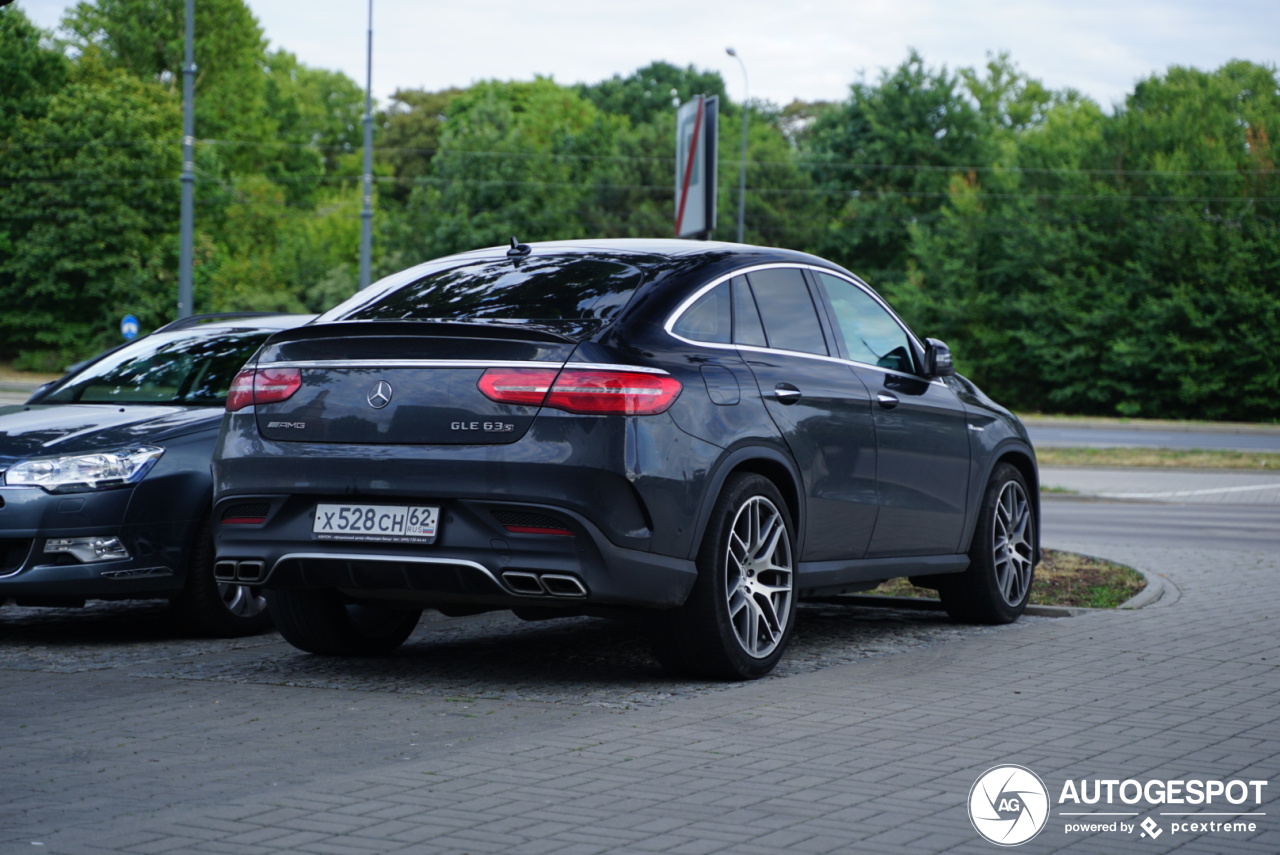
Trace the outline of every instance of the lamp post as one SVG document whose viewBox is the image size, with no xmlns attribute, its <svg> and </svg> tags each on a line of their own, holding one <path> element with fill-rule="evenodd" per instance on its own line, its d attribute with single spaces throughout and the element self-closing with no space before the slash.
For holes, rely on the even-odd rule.
<svg viewBox="0 0 1280 855">
<path fill-rule="evenodd" d="M 369 0 L 368 7 L 366 90 L 365 114 L 363 121 L 363 157 L 361 231 L 361 237 L 359 267 L 359 288 L 363 289 L 369 285 L 371 280 L 371 268 L 373 171 L 372 160 L 372 134 L 373 124 L 371 90 L 373 0 Z"/>
<path fill-rule="evenodd" d="M 196 72 L 194 57 L 194 0 L 186 0 L 184 11 L 184 60 L 182 68 L 183 86 L 183 115 L 182 166 L 180 191 L 180 246 L 177 318 L 185 318 L 192 315 L 194 302 L 193 287 L 194 182 L 194 80 Z"/>
<path fill-rule="evenodd" d="M 743 119 L 741 152 L 739 176 L 739 190 L 737 228 L 737 241 L 741 244 L 744 240 L 745 190 L 748 132 L 748 100 L 749 82 L 745 64 L 733 47 L 727 47 L 726 53 L 737 60 L 742 70 L 744 78 L 744 92 L 742 104 Z"/>
</svg>

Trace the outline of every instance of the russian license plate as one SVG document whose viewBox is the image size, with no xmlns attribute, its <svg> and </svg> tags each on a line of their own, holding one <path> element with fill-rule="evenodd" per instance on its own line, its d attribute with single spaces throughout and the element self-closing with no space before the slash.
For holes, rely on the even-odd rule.
<svg viewBox="0 0 1280 855">
<path fill-rule="evenodd" d="M 351 504 L 317 504 L 312 532 L 317 539 L 375 542 L 420 543 L 432 543 L 436 540 L 440 508 L 429 506 L 394 506 Z"/>
</svg>

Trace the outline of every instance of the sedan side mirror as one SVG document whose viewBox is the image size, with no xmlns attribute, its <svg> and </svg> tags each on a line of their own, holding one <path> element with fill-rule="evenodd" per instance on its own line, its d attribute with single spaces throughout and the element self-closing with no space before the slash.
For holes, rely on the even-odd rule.
<svg viewBox="0 0 1280 855">
<path fill-rule="evenodd" d="M 954 375 L 956 373 L 950 349 L 943 341 L 928 337 L 925 342 L 926 346 L 925 365 L 927 375 L 931 377 L 938 377 Z"/>
<path fill-rule="evenodd" d="M 47 381 L 36 388 L 23 404 L 33 404 L 38 403 L 41 398 L 54 386 L 57 381 Z"/>
</svg>

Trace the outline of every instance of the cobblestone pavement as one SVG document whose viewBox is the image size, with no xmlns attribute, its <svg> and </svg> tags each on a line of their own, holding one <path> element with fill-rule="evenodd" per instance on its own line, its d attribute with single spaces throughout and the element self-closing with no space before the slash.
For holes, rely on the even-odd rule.
<svg viewBox="0 0 1280 855">
<path fill-rule="evenodd" d="M 1166 594 L 1145 609 L 1026 620 L 1000 629 L 954 626 L 935 614 L 821 605 L 805 608 L 794 649 L 775 676 L 745 685 L 668 681 L 640 649 L 634 629 L 587 619 L 541 624 L 491 618 L 429 622 L 389 660 L 326 662 L 297 654 L 272 635 L 227 644 L 177 637 L 158 609 L 121 606 L 75 614 L 0 610 L 0 721 L 5 769 L 0 785 L 0 853 L 559 853 L 996 852 L 972 826 L 965 806 L 976 778 L 993 765 L 1016 762 L 1037 772 L 1054 800 L 1067 780 L 1237 779 L 1267 781 L 1261 805 L 1212 807 L 1256 813 L 1253 832 L 1175 831 L 1165 805 L 1118 806 L 1130 824 L 1153 819 L 1159 838 L 1118 831 L 1068 832 L 1064 806 L 1055 804 L 1045 830 L 1021 852 L 1272 853 L 1280 852 L 1280 813 L 1273 808 L 1280 751 L 1280 636 L 1275 627 L 1280 548 L 1242 548 L 1204 536 L 1204 548 L 1138 545 L 1122 537 L 1074 535 L 1046 544 L 1128 562 L 1159 578 Z"/>
</svg>

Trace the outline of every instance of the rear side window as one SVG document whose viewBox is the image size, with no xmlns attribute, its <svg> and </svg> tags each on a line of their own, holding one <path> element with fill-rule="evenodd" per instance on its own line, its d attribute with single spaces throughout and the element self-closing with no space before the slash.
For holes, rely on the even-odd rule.
<svg viewBox="0 0 1280 855">
<path fill-rule="evenodd" d="M 758 309 L 745 276 L 736 276 L 727 282 L 723 282 L 703 294 L 681 314 L 671 329 L 674 334 L 698 342 L 748 345 L 764 347 L 768 344 Z"/>
<path fill-rule="evenodd" d="M 763 325 L 754 299 L 745 276 L 737 276 L 732 281 L 734 312 L 734 341 L 739 344 L 758 346 L 767 346 Z"/>
<path fill-rule="evenodd" d="M 730 343 L 732 339 L 732 315 L 730 293 L 727 284 L 721 284 L 702 295 L 682 314 L 672 328 L 674 334 L 694 341 L 714 343 Z"/>
<path fill-rule="evenodd" d="M 826 355 L 828 351 L 817 312 L 802 271 L 791 268 L 776 268 L 749 273 L 747 277 L 771 348 Z"/>
<path fill-rule="evenodd" d="M 508 260 L 493 260 L 432 271 L 419 278 L 364 302 L 357 297 L 346 312 L 342 306 L 335 310 L 336 317 L 345 320 L 432 319 L 483 320 L 607 320 L 624 307 L 644 277 L 637 268 L 618 258 L 574 255 Z"/>
</svg>

